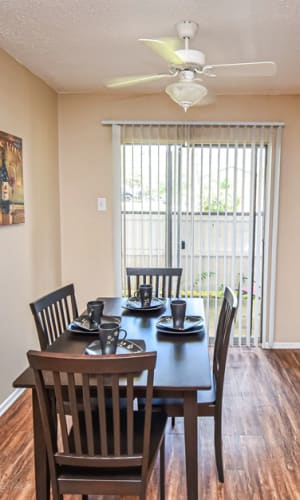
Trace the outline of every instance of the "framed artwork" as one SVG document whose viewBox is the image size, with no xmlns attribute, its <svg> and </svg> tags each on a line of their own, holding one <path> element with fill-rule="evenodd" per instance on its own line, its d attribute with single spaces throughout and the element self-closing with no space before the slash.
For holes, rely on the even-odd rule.
<svg viewBox="0 0 300 500">
<path fill-rule="evenodd" d="M 22 139 L 13 135 L 0 131 L 0 225 L 8 225 L 24 223 L 25 219 L 24 214 L 24 200 L 23 177 L 22 144 Z"/>
</svg>

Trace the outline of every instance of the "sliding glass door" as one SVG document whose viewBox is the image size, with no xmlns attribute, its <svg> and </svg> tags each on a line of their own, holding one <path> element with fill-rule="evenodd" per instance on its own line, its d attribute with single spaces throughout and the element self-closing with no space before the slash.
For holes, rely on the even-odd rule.
<svg viewBox="0 0 300 500">
<path fill-rule="evenodd" d="M 211 336 L 215 332 L 224 286 L 230 285 L 239 296 L 240 305 L 233 340 L 240 345 L 257 345 L 261 339 L 262 324 L 266 226 L 269 222 L 270 200 L 270 180 L 272 176 L 272 133 L 250 128 L 246 129 L 211 127 L 195 127 L 191 126 L 162 131 L 160 127 L 142 127 L 124 130 L 121 145 L 122 288 L 126 292 L 126 267 L 162 267 L 166 266 L 183 268 L 181 292 L 183 296 L 203 297 Z"/>
</svg>

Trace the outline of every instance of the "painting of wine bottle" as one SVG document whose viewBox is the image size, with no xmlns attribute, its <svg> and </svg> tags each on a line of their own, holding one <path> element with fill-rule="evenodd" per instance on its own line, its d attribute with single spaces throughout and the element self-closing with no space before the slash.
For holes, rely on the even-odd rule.
<svg viewBox="0 0 300 500">
<path fill-rule="evenodd" d="M 0 225 L 6 225 L 24 223 L 25 218 L 24 213 L 24 199 L 23 176 L 22 145 L 22 139 L 11 134 L 0 131 Z"/>
</svg>

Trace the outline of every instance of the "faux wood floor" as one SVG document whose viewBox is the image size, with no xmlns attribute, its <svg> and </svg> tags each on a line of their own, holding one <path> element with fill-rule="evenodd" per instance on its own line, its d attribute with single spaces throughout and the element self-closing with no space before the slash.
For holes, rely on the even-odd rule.
<svg viewBox="0 0 300 500">
<path fill-rule="evenodd" d="M 216 475 L 213 446 L 213 421 L 209 418 L 203 418 L 199 423 L 199 500 L 223 500 L 300 500 L 300 351 L 267 351 L 232 348 L 229 353 L 225 383 L 223 433 L 224 443 L 225 485 L 218 484 Z M 26 392 L 0 420 L 0 500 L 34 500 L 34 484 L 31 407 L 30 392 Z M 167 453 L 166 462 L 166 500 L 186 500 L 185 481 L 183 427 L 181 419 L 176 419 L 175 431 L 168 427 L 166 442 Z M 157 471 L 155 469 L 148 492 L 148 500 L 157 500 Z M 80 497 L 65 496 L 66 500 L 76 500 Z M 114 497 L 89 497 L 109 500 Z M 133 500 L 132 496 L 125 500 Z"/>
</svg>

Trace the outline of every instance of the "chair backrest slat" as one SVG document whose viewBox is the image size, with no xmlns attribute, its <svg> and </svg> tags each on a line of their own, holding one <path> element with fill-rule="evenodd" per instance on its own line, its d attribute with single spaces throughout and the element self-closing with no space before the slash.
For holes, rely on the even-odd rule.
<svg viewBox="0 0 300 500">
<path fill-rule="evenodd" d="M 83 403 L 84 407 L 85 423 L 87 443 L 87 451 L 89 456 L 93 456 L 95 454 L 94 441 L 93 431 L 92 416 L 92 408 L 90 395 L 90 391 L 89 378 L 87 374 L 83 374 L 82 380 L 83 384 Z"/>
<path fill-rule="evenodd" d="M 67 297 L 63 297 L 62 301 L 64 310 L 64 314 L 62 315 L 63 325 L 64 329 L 70 323 L 72 319 L 70 315 L 70 310 Z"/>
<path fill-rule="evenodd" d="M 55 311 L 57 330 L 58 332 L 64 330 L 66 326 L 66 322 L 65 315 L 66 315 L 65 310 L 67 306 L 68 308 L 68 302 L 66 306 L 62 299 L 61 299 L 54 303 L 54 304 L 49 306 L 49 307 L 54 309 Z"/>
<path fill-rule="evenodd" d="M 130 455 L 134 454 L 133 453 L 133 435 L 134 429 L 133 422 L 133 418 L 132 414 L 133 414 L 134 391 L 134 380 L 132 375 L 128 375 L 127 384 L 127 388 L 126 392 L 127 398 L 127 409 L 126 407 L 127 415 L 127 434 L 128 438 L 127 443 L 127 453 Z"/>
<path fill-rule="evenodd" d="M 63 445 L 64 450 L 65 449 L 66 453 L 69 453 L 69 445 L 67 427 L 67 423 L 65 419 L 64 410 L 64 400 L 63 396 L 59 372 L 54 371 L 53 373 L 54 389 L 56 404 L 59 420 L 62 439 Z M 38 393 L 39 393 L 44 385 L 38 388 Z"/>
<path fill-rule="evenodd" d="M 82 453 L 82 447 L 80 437 L 80 426 L 78 413 L 77 400 L 76 391 L 75 378 L 73 373 L 68 373 L 68 391 L 70 412 L 71 414 L 74 431 L 74 443 L 75 449 L 78 454 Z"/>
<path fill-rule="evenodd" d="M 102 375 L 97 375 L 97 399 L 98 403 L 99 425 L 100 432 L 99 436 L 100 440 L 99 444 L 99 448 L 103 456 L 107 456 L 108 452 L 107 437 L 107 421 L 105 403 L 105 398 L 104 383 Z"/>
<path fill-rule="evenodd" d="M 119 392 L 119 381 L 117 375 L 113 375 L 111 380 L 112 390 L 112 402 L 113 420 L 113 424 L 114 446 L 114 452 L 117 456 L 121 454 L 121 449 L 120 426 L 120 415 Z"/>
<path fill-rule="evenodd" d="M 153 296 L 162 298 L 179 297 L 180 291 L 180 285 L 182 273 L 182 268 L 141 268 L 127 267 L 126 271 L 127 273 L 127 295 L 130 297 L 138 290 L 141 283 L 148 283 L 153 285 Z"/>
<path fill-rule="evenodd" d="M 67 326 L 74 318 L 78 316 L 78 312 L 73 284 L 69 284 L 42 297 L 34 302 L 30 303 L 30 307 L 33 315 L 38 334 L 40 345 L 42 350 L 46 350 L 65 330 Z"/>
</svg>

